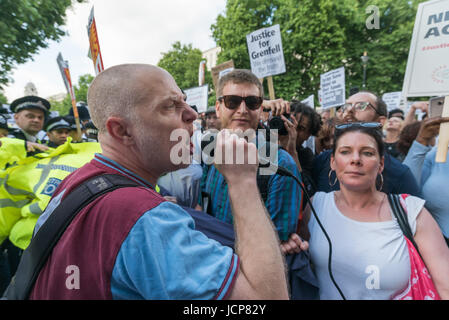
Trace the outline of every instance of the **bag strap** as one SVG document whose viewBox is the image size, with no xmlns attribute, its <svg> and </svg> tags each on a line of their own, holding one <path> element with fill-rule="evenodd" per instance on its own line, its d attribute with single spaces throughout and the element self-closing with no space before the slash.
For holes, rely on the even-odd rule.
<svg viewBox="0 0 449 320">
<path fill-rule="evenodd" d="M 400 201 L 399 195 L 395 194 L 388 194 L 388 199 L 392 210 L 404 235 L 413 245 L 417 251 L 420 256 L 421 256 L 417 245 L 414 239 L 413 233 L 411 229 L 410 225 L 408 221 L 407 214 L 404 209 Z"/>
<path fill-rule="evenodd" d="M 107 174 L 94 177 L 84 182 L 67 195 L 51 214 L 32 239 L 28 248 L 24 251 L 15 276 L 7 290 L 6 295 L 9 300 L 24 300 L 28 298 L 40 272 L 55 246 L 67 228 L 80 211 L 90 203 L 99 197 L 118 188 L 129 187 L 137 187 L 139 184 L 122 175 L 114 174 Z"/>
</svg>

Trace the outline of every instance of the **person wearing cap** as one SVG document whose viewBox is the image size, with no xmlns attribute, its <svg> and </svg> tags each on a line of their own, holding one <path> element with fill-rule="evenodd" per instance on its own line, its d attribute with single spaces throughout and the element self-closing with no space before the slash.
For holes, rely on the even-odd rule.
<svg viewBox="0 0 449 320">
<path fill-rule="evenodd" d="M 80 101 L 76 104 L 80 122 L 83 125 L 90 121 L 90 115 L 88 109 L 88 107 L 86 103 L 82 101 Z M 69 116 L 70 116 L 74 117 L 73 108 L 70 108 L 69 112 Z"/>
<path fill-rule="evenodd" d="M 7 137 L 10 130 L 8 126 L 6 117 L 1 114 L 0 115 L 0 138 L 5 137 Z"/>
<path fill-rule="evenodd" d="M 49 139 L 50 140 L 46 143 L 49 147 L 56 148 L 66 142 L 70 132 L 71 124 L 61 116 L 60 116 L 49 119 L 45 125 L 45 130 Z"/>
<path fill-rule="evenodd" d="M 19 129 L 11 132 L 12 135 L 16 138 L 31 142 L 40 143 L 40 142 L 36 135 L 42 130 L 46 114 L 50 111 L 50 104 L 47 100 L 37 96 L 26 96 L 15 100 L 11 103 L 10 108 L 14 115 L 14 119 Z"/>
<path fill-rule="evenodd" d="M 205 114 L 206 124 L 206 130 L 214 129 L 219 130 L 221 129 L 221 123 L 219 118 L 217 117 L 215 107 L 210 107 L 206 110 Z"/>
<path fill-rule="evenodd" d="M 98 130 L 91 120 L 85 124 L 86 131 L 85 134 L 88 142 L 98 142 Z"/>
<path fill-rule="evenodd" d="M 81 135 L 80 137 L 78 133 L 76 124 L 75 119 L 72 115 L 68 115 L 64 116 L 64 118 L 70 125 L 69 132 L 69 136 L 72 137 L 72 142 L 75 143 L 82 142 L 86 142 L 87 140 L 85 133 L 86 128 L 80 117 L 80 125 Z"/>
<path fill-rule="evenodd" d="M 397 108 L 395 109 L 394 109 L 390 111 L 389 111 L 388 115 L 388 119 L 392 118 L 393 117 L 397 117 L 402 119 L 402 120 L 406 119 L 404 117 L 404 111 L 401 109 Z"/>
</svg>

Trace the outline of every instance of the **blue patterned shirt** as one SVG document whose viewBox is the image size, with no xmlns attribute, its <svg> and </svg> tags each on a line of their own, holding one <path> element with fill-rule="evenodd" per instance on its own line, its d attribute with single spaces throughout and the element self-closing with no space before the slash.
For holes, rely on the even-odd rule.
<svg viewBox="0 0 449 320">
<path fill-rule="evenodd" d="M 286 241 L 291 233 L 296 232 L 300 208 L 302 194 L 300 186 L 290 177 L 277 175 L 271 175 L 268 181 L 268 190 L 265 205 L 270 216 L 278 232 L 280 240 Z M 201 185 L 201 191 L 210 195 L 211 214 L 220 220 L 232 224 L 233 222 L 232 210 L 228 192 L 228 186 L 224 178 L 212 164 L 204 167 Z M 291 172 L 301 181 L 301 177 L 298 169 L 293 159 L 285 150 L 278 149 L 278 165 L 287 169 Z"/>
</svg>

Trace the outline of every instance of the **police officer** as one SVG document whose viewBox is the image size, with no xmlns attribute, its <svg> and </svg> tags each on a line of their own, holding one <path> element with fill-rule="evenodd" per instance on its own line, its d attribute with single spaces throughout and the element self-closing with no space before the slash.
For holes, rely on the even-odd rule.
<svg viewBox="0 0 449 320">
<path fill-rule="evenodd" d="M 61 116 L 60 116 L 49 119 L 45 124 L 45 131 L 47 132 L 47 136 L 49 140 L 46 145 L 53 148 L 56 148 L 66 142 L 70 132 L 71 124 Z"/>
<path fill-rule="evenodd" d="M 46 115 L 47 115 L 50 109 L 50 104 L 47 100 L 37 96 L 27 96 L 14 100 L 9 107 L 14 114 L 15 121 L 19 129 L 12 130 L 11 135 L 16 138 L 35 143 L 41 143 L 37 137 L 37 134 L 42 130 Z"/>
<path fill-rule="evenodd" d="M 98 142 L 98 130 L 91 120 L 85 124 L 87 141 L 90 142 Z"/>
<path fill-rule="evenodd" d="M 7 137 L 10 130 L 8 126 L 7 119 L 3 114 L 0 114 L 0 138 L 3 137 Z"/>
<path fill-rule="evenodd" d="M 72 141 L 73 143 L 86 142 L 87 140 L 85 133 L 86 129 L 80 117 L 80 123 L 81 135 L 80 137 L 77 130 L 76 121 L 74 117 L 70 115 L 67 115 L 63 118 L 70 124 L 69 135 L 71 138 L 72 136 Z"/>
<path fill-rule="evenodd" d="M 88 107 L 86 103 L 82 101 L 80 101 L 76 104 L 80 122 L 83 125 L 90 121 L 90 115 L 88 109 Z M 70 116 L 74 117 L 73 108 L 70 108 L 69 112 L 69 116 Z"/>
</svg>

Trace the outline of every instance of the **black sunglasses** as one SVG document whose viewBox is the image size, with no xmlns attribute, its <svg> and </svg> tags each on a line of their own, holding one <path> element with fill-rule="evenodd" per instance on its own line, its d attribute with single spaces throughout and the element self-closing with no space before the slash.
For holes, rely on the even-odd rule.
<svg viewBox="0 0 449 320">
<path fill-rule="evenodd" d="M 382 128 L 382 124 L 378 122 L 348 122 L 350 123 L 339 124 L 341 125 L 336 125 L 335 128 L 337 130 L 344 130 L 353 127 L 361 127 L 365 128 L 378 129 Z"/>
<path fill-rule="evenodd" d="M 260 97 L 256 96 L 249 96 L 245 97 L 234 95 L 227 95 L 223 96 L 219 96 L 218 101 L 224 101 L 225 106 L 229 109 L 233 110 L 239 107 L 242 101 L 245 101 L 246 106 L 251 110 L 257 110 L 262 105 L 263 101 L 264 100 Z"/>
</svg>

